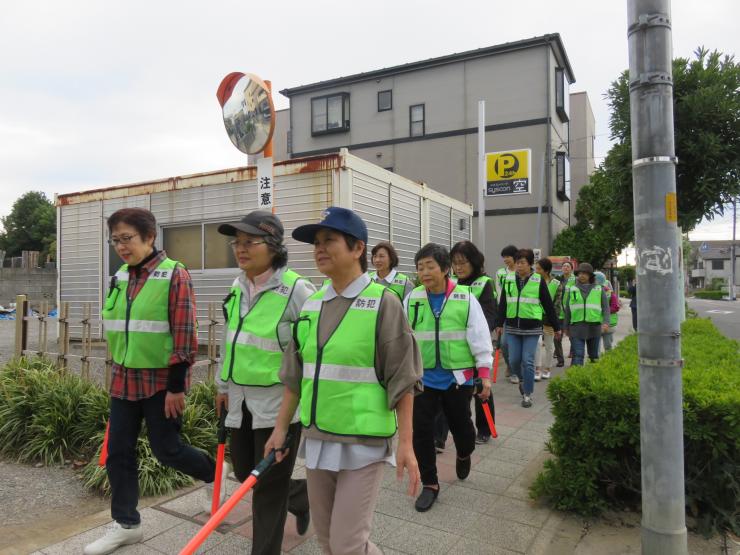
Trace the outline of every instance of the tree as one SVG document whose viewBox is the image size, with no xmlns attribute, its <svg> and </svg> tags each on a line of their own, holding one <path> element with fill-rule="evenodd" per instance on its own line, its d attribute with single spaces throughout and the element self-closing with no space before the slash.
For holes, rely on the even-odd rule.
<svg viewBox="0 0 740 555">
<path fill-rule="evenodd" d="M 673 61 L 675 149 L 679 161 L 676 170 L 678 201 L 678 222 L 684 232 L 690 231 L 705 217 L 709 219 L 722 214 L 725 207 L 740 190 L 740 66 L 732 57 L 700 48 L 695 52 L 696 60 L 678 58 Z M 570 254 L 598 266 L 634 241 L 631 159 L 631 135 L 629 101 L 629 76 L 625 70 L 606 93 L 611 111 L 610 120 L 611 139 L 616 141 L 603 163 L 591 177 L 590 183 L 582 188 L 577 201 L 575 214 L 578 221 L 574 227 L 564 231 L 555 238 L 553 249 L 557 254 Z"/>
<path fill-rule="evenodd" d="M 56 211 L 53 205 L 43 192 L 33 191 L 25 194 L 16 200 L 9 215 L 2 218 L 4 232 L 0 234 L 0 249 L 6 250 L 6 257 L 19 256 L 23 250 L 32 250 L 41 251 L 42 261 L 50 251 L 50 247 L 56 240 Z"/>
</svg>

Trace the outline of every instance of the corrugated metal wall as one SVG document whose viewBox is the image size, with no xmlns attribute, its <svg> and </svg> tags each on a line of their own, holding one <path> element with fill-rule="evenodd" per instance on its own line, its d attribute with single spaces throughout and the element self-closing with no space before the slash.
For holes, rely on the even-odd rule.
<svg viewBox="0 0 740 555">
<path fill-rule="evenodd" d="M 91 303 L 93 334 L 100 334 L 100 305 L 102 281 L 102 254 L 103 250 L 102 217 L 102 206 L 100 201 L 61 207 L 60 237 L 58 237 L 59 260 L 60 302 L 70 302 L 70 320 L 77 323 L 70 326 L 70 336 L 81 337 L 81 326 L 79 322 L 83 317 L 83 303 Z"/>
<path fill-rule="evenodd" d="M 454 209 L 452 209 L 452 231 L 453 237 L 452 244 L 465 240 L 471 240 L 472 217 L 469 215 Z"/>
<path fill-rule="evenodd" d="M 421 198 L 417 195 L 391 185 L 391 204 L 390 208 L 392 224 L 392 241 L 399 257 L 399 271 L 409 274 L 415 274 L 414 256 L 421 247 Z"/>
<path fill-rule="evenodd" d="M 429 201 L 429 242 L 436 243 L 444 246 L 449 249 L 452 245 L 451 228 L 451 208 L 435 201 Z"/>
</svg>

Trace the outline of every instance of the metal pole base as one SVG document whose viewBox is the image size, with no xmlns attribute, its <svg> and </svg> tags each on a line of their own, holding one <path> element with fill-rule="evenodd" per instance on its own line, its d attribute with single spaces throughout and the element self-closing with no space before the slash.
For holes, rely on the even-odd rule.
<svg viewBox="0 0 740 555">
<path fill-rule="evenodd" d="M 687 532 L 686 528 L 676 531 L 657 531 L 647 528 L 643 521 L 641 532 L 641 553 L 644 555 L 688 555 L 687 542 Z"/>
</svg>

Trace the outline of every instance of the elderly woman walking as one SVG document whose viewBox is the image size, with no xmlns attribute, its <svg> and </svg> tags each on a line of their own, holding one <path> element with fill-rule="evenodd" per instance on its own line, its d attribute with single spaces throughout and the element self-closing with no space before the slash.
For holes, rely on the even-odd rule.
<svg viewBox="0 0 740 555">
<path fill-rule="evenodd" d="M 587 263 L 580 263 L 577 270 L 575 283 L 567 292 L 564 303 L 565 311 L 564 329 L 566 334 L 570 337 L 574 353 L 572 365 L 583 365 L 586 349 L 592 362 L 598 359 L 602 333 L 608 332 L 610 313 L 608 296 L 602 287 L 595 283 L 595 277 L 593 267 Z"/>
</svg>

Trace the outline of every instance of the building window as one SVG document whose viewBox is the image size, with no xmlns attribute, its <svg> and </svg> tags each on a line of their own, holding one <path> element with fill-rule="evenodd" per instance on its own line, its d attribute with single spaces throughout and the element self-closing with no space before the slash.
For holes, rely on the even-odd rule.
<svg viewBox="0 0 740 555">
<path fill-rule="evenodd" d="M 570 178 L 570 166 L 568 158 L 565 152 L 556 152 L 556 180 L 557 194 L 558 198 L 564 201 L 570 200 L 570 191 L 571 187 Z"/>
<path fill-rule="evenodd" d="M 182 263 L 190 270 L 237 268 L 237 263 L 227 237 L 218 233 L 217 229 L 220 224 L 216 223 L 198 224 L 162 228 L 163 242 L 163 247 L 169 257 Z"/>
<path fill-rule="evenodd" d="M 387 90 L 383 91 L 378 91 L 378 112 L 387 111 L 392 110 L 392 90 Z"/>
<path fill-rule="evenodd" d="M 569 105 L 569 93 L 564 69 L 558 67 L 555 71 L 556 105 L 556 111 L 560 117 L 561 121 L 565 122 L 569 121 L 568 113 Z"/>
<path fill-rule="evenodd" d="M 286 152 L 290 154 L 292 153 L 292 134 L 291 130 L 287 130 L 286 137 L 287 137 L 286 142 Z"/>
<path fill-rule="evenodd" d="M 712 261 L 712 265 L 711 269 L 714 270 L 724 270 L 724 260 L 720 259 L 713 259 Z"/>
<path fill-rule="evenodd" d="M 349 110 L 349 94 L 345 93 L 340 93 L 311 99 L 312 136 L 341 132 L 346 132 L 349 128 L 350 123 Z"/>
<path fill-rule="evenodd" d="M 425 136 L 425 105 L 423 104 L 410 106 L 410 136 L 412 137 Z"/>
</svg>

